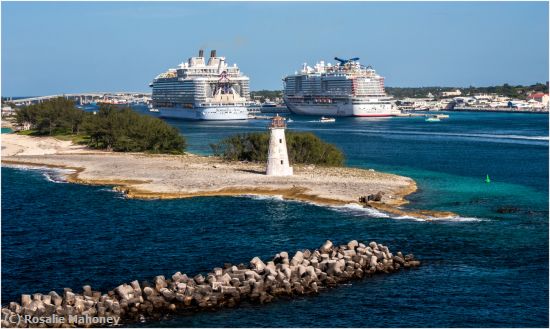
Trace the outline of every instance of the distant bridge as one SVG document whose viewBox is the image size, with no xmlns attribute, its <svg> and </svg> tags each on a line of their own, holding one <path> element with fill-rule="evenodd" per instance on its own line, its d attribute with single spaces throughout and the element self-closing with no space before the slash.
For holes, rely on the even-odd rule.
<svg viewBox="0 0 550 329">
<path fill-rule="evenodd" d="M 88 104 L 105 98 L 126 98 L 130 97 L 134 98 L 138 96 L 144 97 L 142 96 L 150 97 L 152 93 L 136 92 L 92 92 L 88 93 L 63 94 L 43 96 L 34 97 L 12 100 L 9 101 L 17 106 L 30 105 L 40 103 L 44 101 L 61 97 L 71 100 L 80 105 Z"/>
</svg>

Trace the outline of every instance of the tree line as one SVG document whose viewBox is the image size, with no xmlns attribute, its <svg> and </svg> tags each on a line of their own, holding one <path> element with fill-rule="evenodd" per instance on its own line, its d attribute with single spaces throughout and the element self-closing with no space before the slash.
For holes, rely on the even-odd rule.
<svg viewBox="0 0 550 329">
<path fill-rule="evenodd" d="M 21 126 L 30 128 L 33 135 L 51 136 L 62 135 L 76 135 L 81 136 L 88 146 L 93 148 L 127 152 L 143 152 L 179 154 L 184 152 L 186 145 L 186 141 L 176 128 L 169 125 L 160 119 L 145 115 L 138 114 L 127 107 L 119 108 L 107 105 L 101 105 L 98 111 L 91 113 L 76 108 L 73 101 L 60 97 L 37 104 L 21 107 L 16 110 L 16 123 Z"/>
<path fill-rule="evenodd" d="M 253 99 L 256 97 L 260 97 L 260 102 L 265 102 L 266 99 L 270 99 L 272 101 L 277 98 L 282 98 L 283 94 L 282 90 L 272 90 L 274 91 L 268 90 L 261 90 L 257 91 L 252 91 L 250 94 Z"/>
<path fill-rule="evenodd" d="M 464 96 L 479 94 L 496 94 L 505 96 L 511 98 L 526 99 L 529 94 L 537 92 L 540 92 L 548 94 L 549 90 L 548 82 L 546 83 L 537 83 L 529 86 L 504 84 L 499 86 L 477 87 L 473 86 L 465 87 L 441 87 L 437 86 L 427 87 L 385 87 L 387 93 L 392 96 L 398 99 L 405 98 L 426 98 L 430 94 L 436 98 L 441 98 L 442 92 L 454 91 L 459 88 Z M 251 96 L 261 96 L 262 100 L 266 98 L 273 99 L 277 97 L 282 97 L 282 90 L 261 90 L 251 92 Z"/>
<path fill-rule="evenodd" d="M 286 138 L 290 163 L 301 164 L 313 164 L 325 166 L 332 166 L 336 167 L 343 166 L 345 159 L 342 151 L 335 146 L 325 142 L 312 133 L 306 132 L 292 132 L 286 131 Z M 227 160 L 234 161 L 266 162 L 268 157 L 269 141 L 270 135 L 266 132 L 257 132 L 253 133 L 239 134 L 228 137 L 217 143 L 210 145 L 215 155 L 219 156 Z"/>
<path fill-rule="evenodd" d="M 412 88 L 406 87 L 402 88 L 398 87 L 386 87 L 386 92 L 396 98 L 413 98 L 417 97 L 425 98 L 430 94 L 436 98 L 441 98 L 442 92 L 460 90 L 463 96 L 472 96 L 476 94 L 496 94 L 511 98 L 526 99 L 529 94 L 539 92 L 548 93 L 548 83 L 537 83 L 529 86 L 518 85 L 514 86 L 509 84 L 505 84 L 497 86 L 479 87 L 472 86 L 466 87 L 422 87 Z"/>
</svg>

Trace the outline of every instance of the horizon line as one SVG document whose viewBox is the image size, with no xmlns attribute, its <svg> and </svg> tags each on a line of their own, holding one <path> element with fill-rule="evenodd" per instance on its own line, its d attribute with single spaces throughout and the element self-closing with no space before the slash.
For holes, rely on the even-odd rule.
<svg viewBox="0 0 550 329">
<path fill-rule="evenodd" d="M 442 88 L 446 89 L 455 88 L 461 89 L 460 88 L 466 89 L 471 88 L 483 88 L 498 87 L 506 85 L 513 87 L 529 87 L 537 85 L 549 85 L 549 81 L 544 82 L 537 82 L 529 85 L 504 83 L 500 85 L 477 86 L 473 85 L 467 86 L 439 86 L 435 85 L 429 86 L 385 86 L 385 88 L 404 88 L 408 89 L 419 88 Z M 124 93 L 129 94 L 148 94 L 153 92 L 151 90 L 147 91 L 127 91 L 119 90 L 117 91 L 103 91 L 99 92 L 95 91 L 67 92 L 50 94 L 30 95 L 11 95 L 9 96 L 1 95 L 1 98 L 20 97 L 38 97 L 59 95 L 87 93 L 108 94 Z M 279 89 L 267 89 L 262 89 L 250 90 L 251 93 L 265 91 L 283 91 L 283 88 Z"/>
</svg>

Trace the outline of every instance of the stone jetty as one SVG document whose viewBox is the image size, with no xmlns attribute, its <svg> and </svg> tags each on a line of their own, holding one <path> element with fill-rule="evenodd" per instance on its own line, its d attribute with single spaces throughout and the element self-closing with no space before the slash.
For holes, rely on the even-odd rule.
<svg viewBox="0 0 550 329">
<path fill-rule="evenodd" d="M 80 327 L 105 326 L 159 318 L 167 314 L 235 306 L 242 301 L 265 303 L 271 302 L 275 298 L 317 293 L 321 290 L 341 283 L 366 277 L 379 273 L 390 273 L 421 265 L 412 254 L 404 255 L 400 252 L 393 254 L 387 246 L 373 242 L 366 244 L 354 240 L 344 245 L 335 245 L 330 241 L 326 241 L 319 249 L 298 251 L 292 257 L 286 252 L 280 252 L 266 262 L 257 257 L 253 258 L 248 265 L 242 264 L 237 265 L 227 264 L 205 275 L 199 274 L 192 277 L 178 272 L 168 278 L 159 275 L 150 282 L 142 282 L 134 281 L 120 285 L 107 293 L 96 292 L 87 284 L 81 293 L 77 293 L 66 287 L 61 295 L 53 291 L 47 294 L 22 294 L 20 303 L 12 302 L 2 308 L 1 327 Z"/>
</svg>

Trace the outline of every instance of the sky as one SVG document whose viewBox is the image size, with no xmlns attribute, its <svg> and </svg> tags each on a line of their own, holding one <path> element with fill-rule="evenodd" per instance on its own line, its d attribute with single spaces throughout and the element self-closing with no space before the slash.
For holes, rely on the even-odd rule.
<svg viewBox="0 0 550 329">
<path fill-rule="evenodd" d="M 196 55 L 201 47 L 207 55 L 213 48 L 231 64 L 236 63 L 250 79 L 251 90 L 282 89 L 282 77 L 293 73 L 305 62 L 311 65 L 321 59 L 332 63 L 335 56 L 346 58 L 359 57 L 362 64 L 371 64 L 385 79 L 387 86 L 402 87 L 437 86 L 486 86 L 500 84 L 530 84 L 548 81 L 549 63 L 548 2 L 280 2 L 39 2 L 1 2 L 1 96 L 24 96 L 97 91 L 150 91 L 149 84 L 156 75 Z"/>
</svg>

